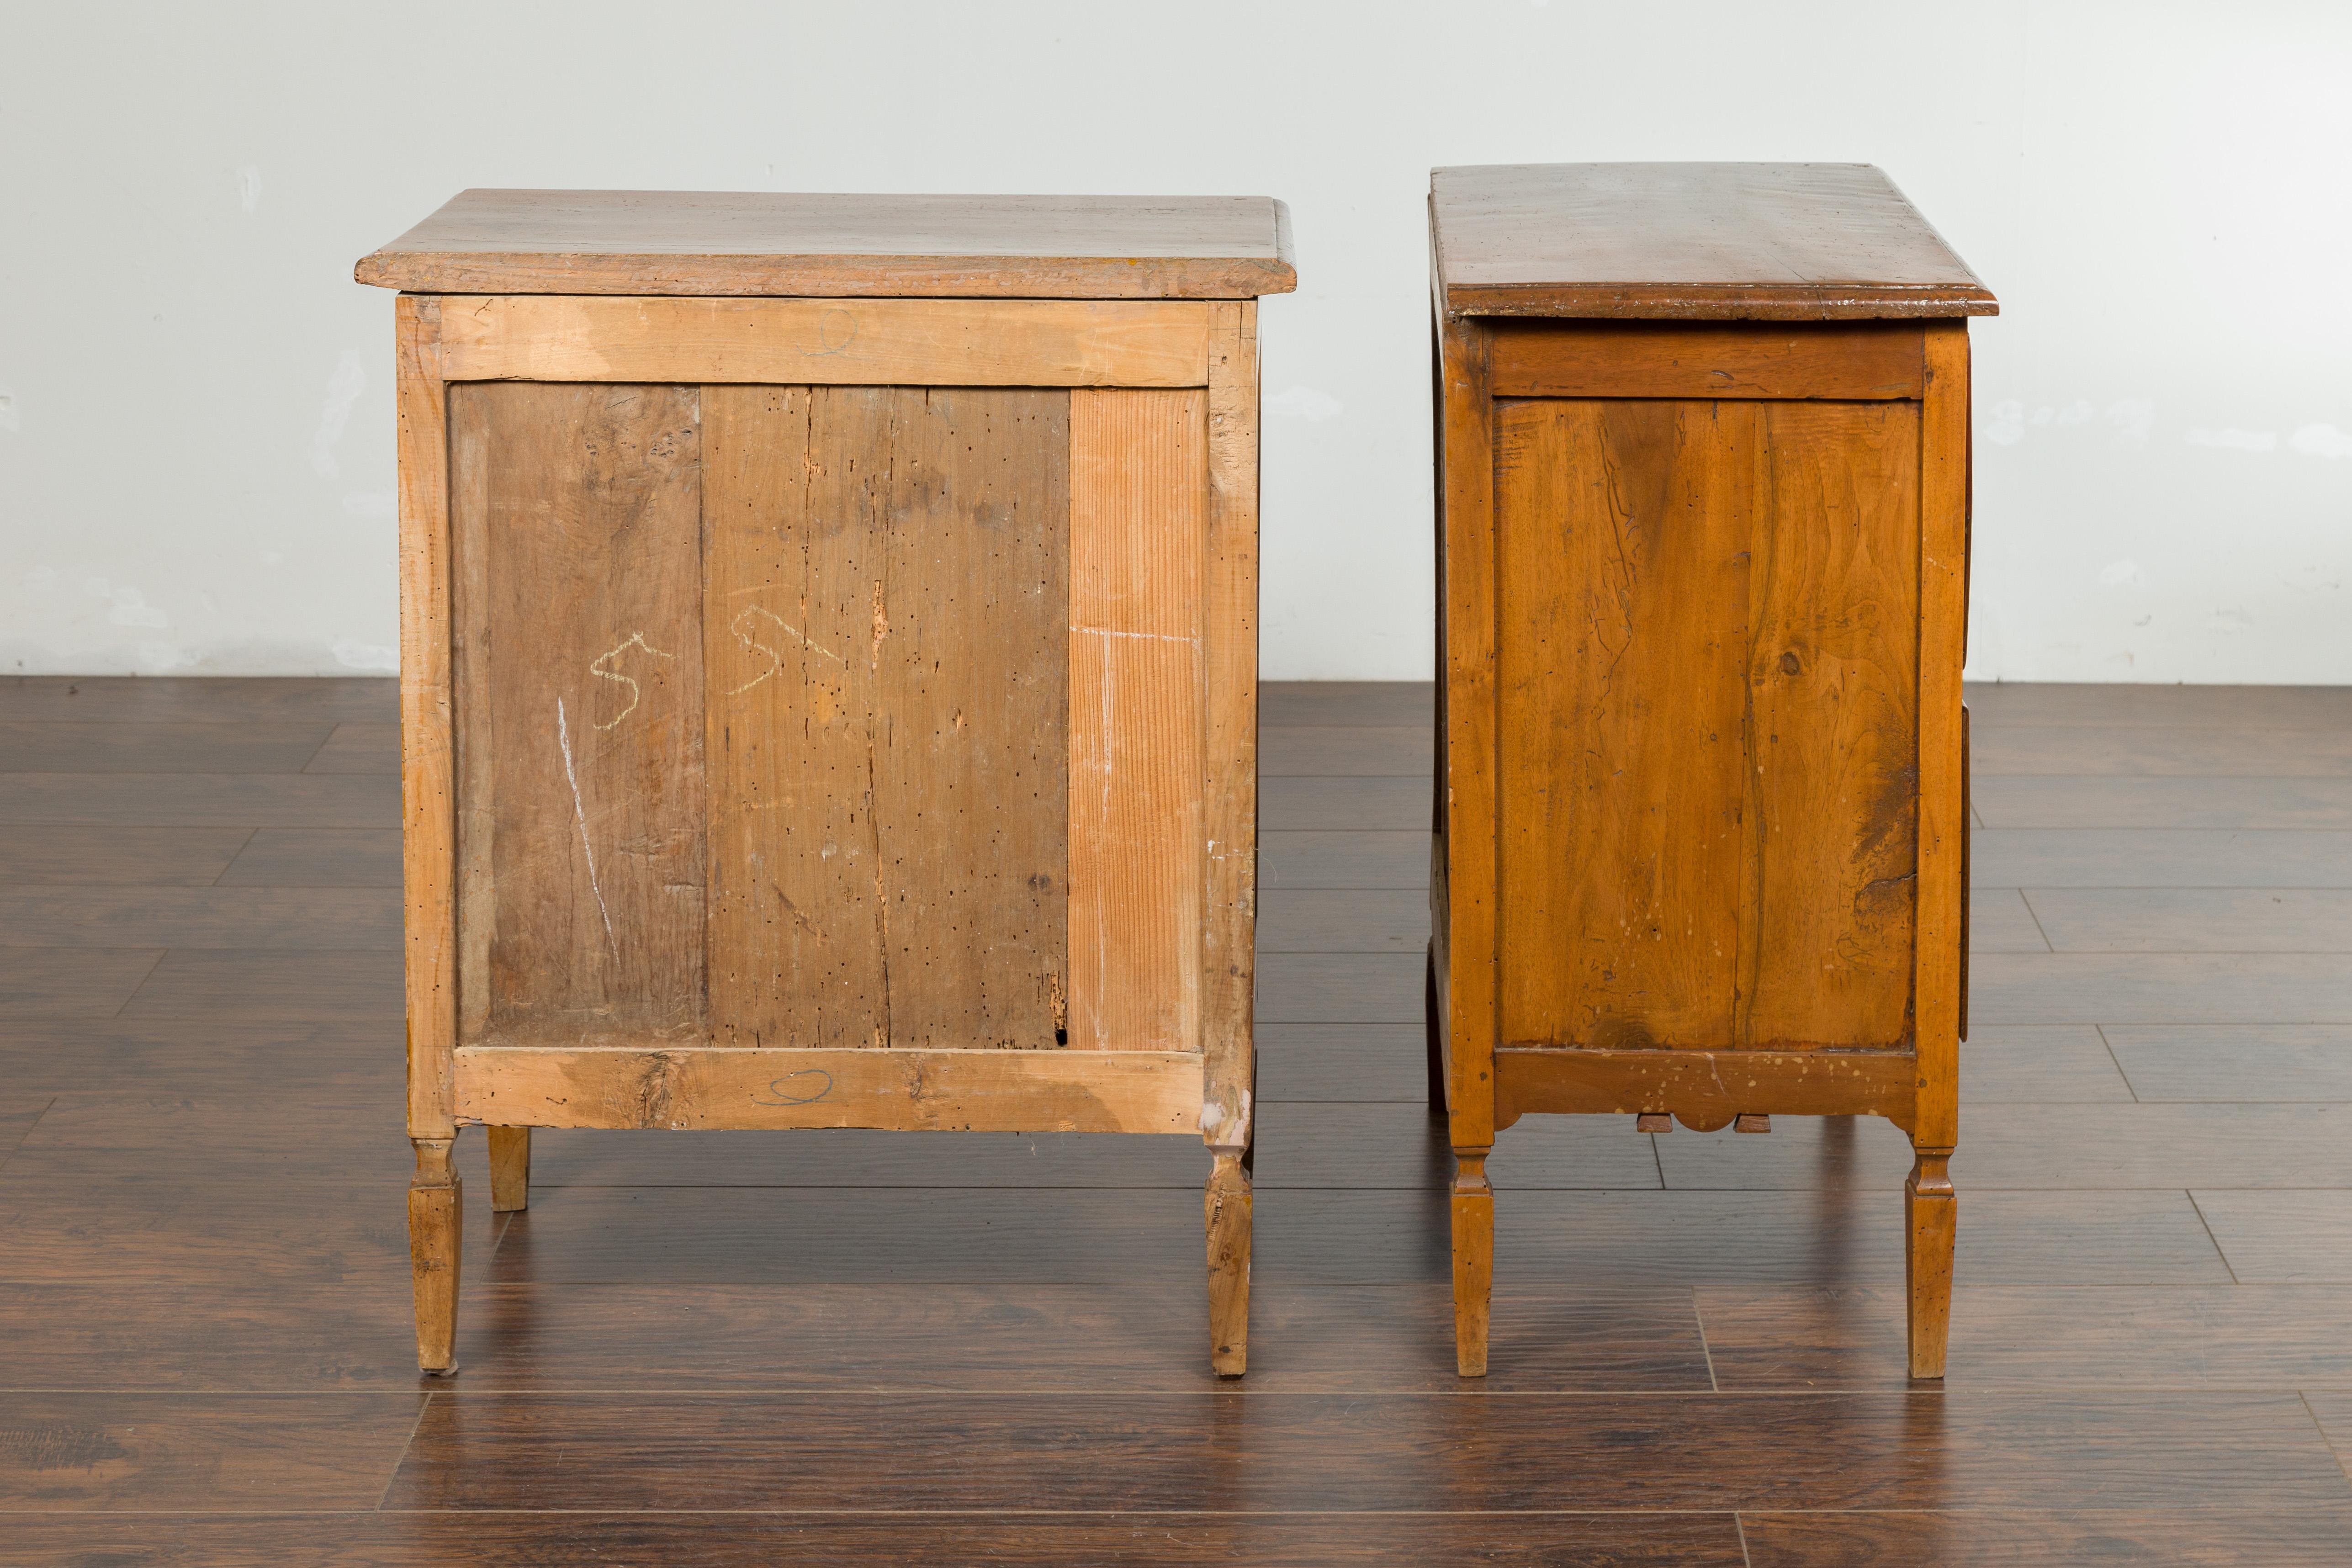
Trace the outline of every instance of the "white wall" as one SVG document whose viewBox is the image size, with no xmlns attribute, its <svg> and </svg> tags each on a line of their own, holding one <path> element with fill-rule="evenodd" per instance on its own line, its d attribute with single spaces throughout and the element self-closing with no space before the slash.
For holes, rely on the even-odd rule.
<svg viewBox="0 0 2352 1568">
<path fill-rule="evenodd" d="M 389 295 L 350 283 L 350 263 L 465 185 L 1272 193 L 1293 207 L 1303 290 L 1265 305 L 1265 668 L 1271 677 L 1421 678 L 1431 671 L 1424 182 L 1433 163 L 1634 159 L 1853 159 L 1885 165 L 2004 299 L 2005 315 L 1979 325 L 1976 675 L 2013 679 L 2352 682 L 2352 638 L 2342 631 L 2352 540 L 2352 5 L 2311 3 L 1669 4 L 1465 0 L 1448 5 L 793 4 L 308 4 L 203 6 L 10 5 L 0 61 L 0 672 L 332 672 L 388 668 L 395 633 Z"/>
</svg>

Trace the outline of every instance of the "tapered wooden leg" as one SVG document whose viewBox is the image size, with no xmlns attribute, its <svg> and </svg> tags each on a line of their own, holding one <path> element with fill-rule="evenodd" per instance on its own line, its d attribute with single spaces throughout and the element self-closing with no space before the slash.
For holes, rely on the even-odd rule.
<svg viewBox="0 0 2352 1568">
<path fill-rule="evenodd" d="M 457 1369 L 454 1346 L 459 1280 L 462 1229 L 462 1184 L 451 1156 L 454 1139 L 413 1139 L 417 1168 L 409 1193 L 409 1220 L 419 1365 L 425 1372 L 447 1376 Z"/>
<path fill-rule="evenodd" d="M 1486 1376 L 1494 1243 L 1494 1195 L 1483 1168 L 1489 1148 L 1456 1149 L 1457 1171 L 1452 1192 L 1453 1261 L 1458 1373 L 1465 1377 Z"/>
<path fill-rule="evenodd" d="M 1217 1152 L 1204 1195 L 1213 1368 L 1220 1375 L 1240 1377 L 1246 1367 L 1253 1202 L 1251 1181 L 1238 1152 Z"/>
<path fill-rule="evenodd" d="M 1907 1310 L 1910 1375 L 1916 1379 L 1940 1379 L 1945 1375 L 1956 1236 L 1957 1198 L 1948 1170 L 1951 1151 L 1915 1147 L 1916 1163 L 1906 1187 Z"/>
<path fill-rule="evenodd" d="M 520 1212 L 528 1207 L 531 1130 L 528 1127 L 490 1127 L 487 1128 L 491 1186 L 491 1206 L 494 1213 Z"/>
</svg>

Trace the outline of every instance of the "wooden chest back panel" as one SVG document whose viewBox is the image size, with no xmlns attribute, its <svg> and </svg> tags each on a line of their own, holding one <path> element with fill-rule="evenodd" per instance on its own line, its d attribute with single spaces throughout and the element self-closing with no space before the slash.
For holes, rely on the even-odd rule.
<svg viewBox="0 0 2352 1568">
<path fill-rule="evenodd" d="M 1918 424 L 1916 404 L 1550 398 L 1495 405 L 1498 597 L 1500 1040 L 1507 1044 L 1737 1048 L 1895 1046 L 1908 1042 L 1917 782 Z"/>
<path fill-rule="evenodd" d="M 1068 393 L 1057 390 L 707 387 L 711 451 L 705 500 L 709 547 L 713 858 L 710 941 L 713 1031 L 721 1043 L 1052 1048 L 1064 1024 L 1066 985 Z"/>
<path fill-rule="evenodd" d="M 482 383 L 452 387 L 449 403 L 457 679 L 459 688 L 461 1028 L 473 1037 L 530 1028 L 577 1038 L 616 1031 L 663 1037 L 699 1033 L 703 1010 L 704 846 L 699 442 L 693 387 Z"/>
<path fill-rule="evenodd" d="M 730 1046 L 1199 1050 L 1203 781 L 1201 633 L 1208 485 L 1206 393 L 1151 390 L 493 383 L 450 387 L 459 798 L 460 1042 L 626 1044 L 702 1038 Z"/>
</svg>

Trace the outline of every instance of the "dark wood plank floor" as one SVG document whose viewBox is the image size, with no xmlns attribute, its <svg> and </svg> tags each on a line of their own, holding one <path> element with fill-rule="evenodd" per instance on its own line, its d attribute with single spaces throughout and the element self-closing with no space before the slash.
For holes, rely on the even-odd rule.
<svg viewBox="0 0 2352 1568">
<path fill-rule="evenodd" d="M 1237 1388 L 1207 1376 L 1196 1141 L 1076 1137 L 541 1133 L 530 1212 L 494 1220 L 478 1134 L 460 1142 L 469 1198 L 458 1379 L 414 1373 L 404 1235 L 394 701 L 383 681 L 18 681 L 0 684 L 0 1563 L 2345 1563 L 2352 1553 L 2352 690 L 2002 687 L 1977 691 L 1975 1037 L 1965 1049 L 1959 1274 L 1948 1387 L 1924 1393 L 1903 1382 L 1898 1137 L 1882 1124 L 1780 1119 L 1770 1138 L 1635 1133 L 1628 1120 L 1529 1120 L 1501 1143 L 1494 1376 L 1467 1387 L 1451 1373 L 1443 1141 L 1422 1104 L 1429 689 L 1276 685 L 1265 697 L 1259 1222 L 1251 1375 Z"/>
</svg>

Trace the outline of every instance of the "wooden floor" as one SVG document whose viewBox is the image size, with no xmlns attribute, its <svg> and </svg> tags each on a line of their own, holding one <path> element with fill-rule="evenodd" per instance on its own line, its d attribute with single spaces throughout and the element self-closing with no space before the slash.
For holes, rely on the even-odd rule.
<svg viewBox="0 0 2352 1568">
<path fill-rule="evenodd" d="M 1265 694 L 1256 1301 L 1246 1385 L 1207 1376 L 1197 1140 L 1068 1136 L 541 1133 L 530 1212 L 494 1222 L 479 1134 L 460 1141 L 469 1197 L 459 1378 L 422 1383 L 414 1372 L 404 1254 L 394 701 L 383 681 L 21 681 L 0 689 L 0 1563 L 2346 1563 L 2351 1552 L 2352 1198 L 2352 690 L 2006 687 L 1976 691 L 1974 1037 L 1964 1051 L 1959 1277 L 1948 1388 L 1913 1392 L 1902 1376 L 1900 1139 L 1883 1124 L 1780 1119 L 1771 1136 L 1639 1135 L 1628 1119 L 1529 1119 L 1501 1142 L 1493 1376 L 1465 1386 L 1451 1373 L 1443 1142 L 1425 1110 L 1420 1028 L 1430 739 L 1426 687 L 1274 687 Z"/>
</svg>

